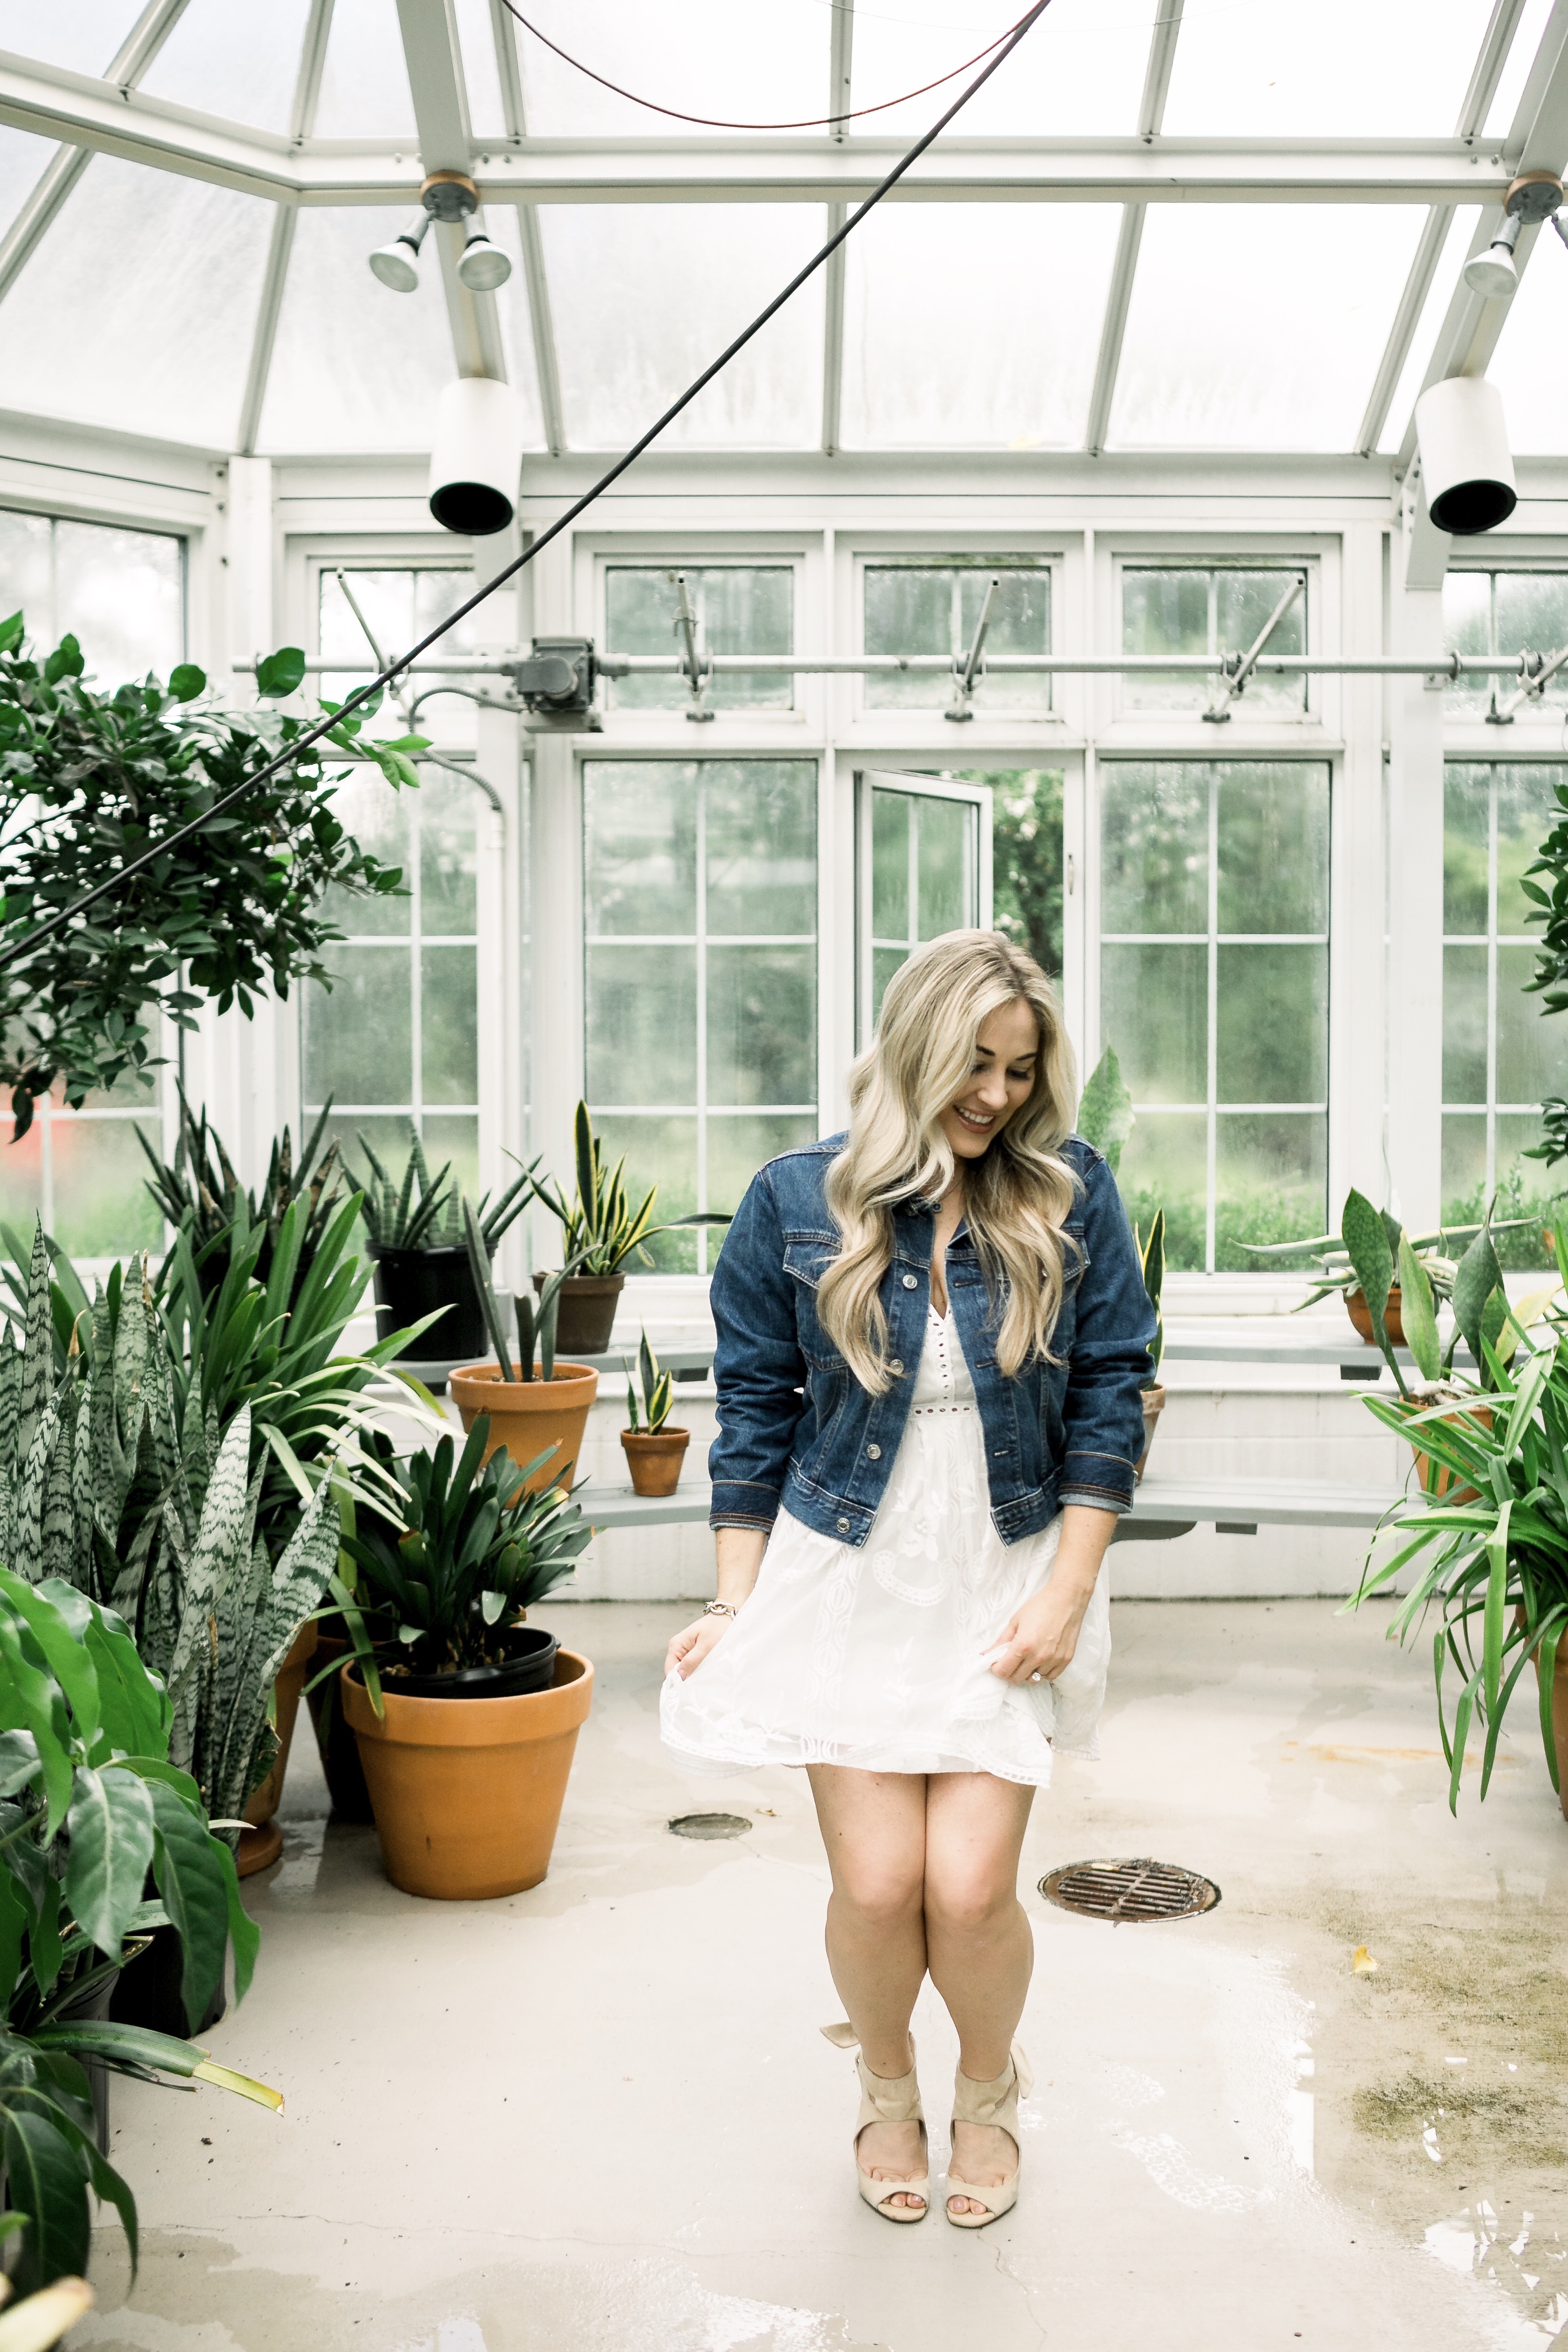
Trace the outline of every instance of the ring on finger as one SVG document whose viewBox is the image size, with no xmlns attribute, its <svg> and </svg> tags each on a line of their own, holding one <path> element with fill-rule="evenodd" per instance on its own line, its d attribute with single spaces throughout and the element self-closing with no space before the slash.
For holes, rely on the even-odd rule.
<svg viewBox="0 0 1568 2352">
<path fill-rule="evenodd" d="M 1038 1670 L 1034 1670 L 1028 1676 L 1029 1683 L 1037 1684 L 1042 1683 L 1043 1677 L 1042 1673 Z"/>
</svg>

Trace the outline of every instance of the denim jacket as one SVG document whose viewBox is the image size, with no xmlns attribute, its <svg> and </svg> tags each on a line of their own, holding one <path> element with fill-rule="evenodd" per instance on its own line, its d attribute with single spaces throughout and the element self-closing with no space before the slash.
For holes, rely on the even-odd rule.
<svg viewBox="0 0 1568 2352">
<path fill-rule="evenodd" d="M 915 1196 L 894 1211 L 894 1254 L 879 1293 L 888 1325 L 890 1387 L 877 1398 L 859 1386 L 816 1314 L 816 1286 L 841 1243 L 825 1196 L 827 1171 L 847 1139 L 842 1134 L 773 1160 L 755 1176 L 727 1234 L 710 1286 L 720 1433 L 710 1452 L 712 1526 L 771 1527 L 782 1502 L 805 1525 L 857 1547 L 869 1536 L 903 1434 L 927 1326 L 935 1204 Z M 1066 1229 L 1079 1247 L 1066 1251 L 1066 1294 L 1050 1346 L 1057 1363 L 1038 1358 L 1010 1378 L 998 1370 L 994 1347 L 1005 1300 L 991 1301 L 974 1242 L 962 1223 L 948 1249 L 945 1283 L 975 1393 L 986 1454 L 992 1519 L 1004 1544 L 1043 1530 L 1067 1503 L 1120 1513 L 1131 1507 L 1143 1433 L 1141 1386 L 1151 1376 L 1154 1322 L 1128 1220 L 1108 1164 L 1095 1149 L 1074 1136 L 1063 1149 L 1079 1181 Z"/>
</svg>

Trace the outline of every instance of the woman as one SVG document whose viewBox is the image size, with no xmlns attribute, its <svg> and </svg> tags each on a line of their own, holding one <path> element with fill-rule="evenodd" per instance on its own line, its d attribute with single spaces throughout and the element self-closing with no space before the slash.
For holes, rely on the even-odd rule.
<svg viewBox="0 0 1568 2352">
<path fill-rule="evenodd" d="M 850 2022 L 828 2037 L 858 2048 L 861 2105 L 854 2147 L 860 2195 L 889 2221 L 916 2222 L 929 2208 L 929 2171 L 909 2020 L 928 1969 L 961 2040 L 945 2212 L 958 2227 L 984 2227 L 1016 2201 L 1019 2101 L 1030 2081 L 1014 2041 L 1032 1969 L 1032 1934 L 1016 1891 L 1020 1849 L 1035 1788 L 1049 1784 L 1052 1747 L 1092 1755 L 1110 1643 L 1100 1566 L 1119 1514 L 1131 1503 L 1153 1325 L 1131 1234 L 1107 1163 L 1069 1131 L 1077 1098 L 1074 1063 L 1049 982 L 1034 961 L 998 934 L 967 929 L 922 946 L 889 982 L 875 1045 L 854 1068 L 849 1133 L 782 1156 L 754 1178 L 726 1238 L 711 1286 L 721 1433 L 710 1453 L 720 1597 L 670 1644 L 662 1706 L 663 1738 L 683 1764 L 723 1772 L 775 1761 L 806 1768 L 832 1872 L 826 1951 Z"/>
</svg>

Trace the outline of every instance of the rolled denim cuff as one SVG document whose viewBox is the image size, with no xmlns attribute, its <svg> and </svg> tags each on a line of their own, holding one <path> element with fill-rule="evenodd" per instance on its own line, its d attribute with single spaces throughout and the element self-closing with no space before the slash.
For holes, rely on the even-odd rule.
<svg viewBox="0 0 1568 2352">
<path fill-rule="evenodd" d="M 771 1530 L 781 1505 L 779 1491 L 755 1483 L 735 1480 L 720 1480 L 712 1486 L 709 1524 L 711 1529 L 728 1526 Z"/>
<path fill-rule="evenodd" d="M 1074 1504 L 1122 1515 L 1131 1507 L 1136 1482 L 1134 1466 L 1123 1457 L 1076 1450 L 1067 1454 L 1058 1496 L 1061 1505 Z"/>
</svg>

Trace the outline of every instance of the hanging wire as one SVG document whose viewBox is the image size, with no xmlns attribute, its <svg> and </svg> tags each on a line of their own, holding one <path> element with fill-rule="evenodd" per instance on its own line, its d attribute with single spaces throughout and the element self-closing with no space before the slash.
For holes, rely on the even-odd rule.
<svg viewBox="0 0 1568 2352">
<path fill-rule="evenodd" d="M 349 716 L 395 684 L 401 674 L 527 565 L 606 491 L 814 275 L 940 136 L 981 87 L 994 74 L 1046 10 L 1050 0 L 1037 0 L 994 56 L 932 127 L 902 157 L 807 263 L 599 479 L 531 541 L 519 556 L 402 656 L 199 816 L 156 843 L 91 889 L 0 950 L 1 971 L 237 805 L 249 792 L 299 759 Z"/>
<path fill-rule="evenodd" d="M 831 116 L 799 121 L 758 123 L 700 118 L 637 96 L 613 82 L 563 49 L 521 12 L 512 0 L 501 0 L 509 14 L 555 56 L 600 86 L 632 103 L 668 118 L 702 127 L 749 131 L 782 131 L 830 127 L 900 106 L 941 87 L 984 58 L 1031 19 L 1024 19 L 1005 30 L 972 58 L 931 82 L 895 99 Z"/>
</svg>

